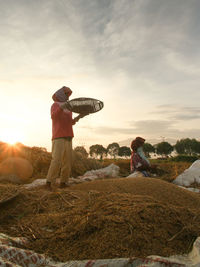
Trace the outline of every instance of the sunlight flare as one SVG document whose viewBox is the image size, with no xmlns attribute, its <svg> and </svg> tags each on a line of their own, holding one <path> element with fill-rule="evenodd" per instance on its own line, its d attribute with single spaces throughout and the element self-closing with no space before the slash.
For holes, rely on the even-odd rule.
<svg viewBox="0 0 200 267">
<path fill-rule="evenodd" d="M 23 143 L 25 138 L 24 134 L 22 132 L 18 131 L 17 131 L 14 129 L 10 129 L 6 131 L 0 133 L 0 141 L 7 143 L 11 145 L 13 145 L 19 142 L 19 143 Z"/>
</svg>

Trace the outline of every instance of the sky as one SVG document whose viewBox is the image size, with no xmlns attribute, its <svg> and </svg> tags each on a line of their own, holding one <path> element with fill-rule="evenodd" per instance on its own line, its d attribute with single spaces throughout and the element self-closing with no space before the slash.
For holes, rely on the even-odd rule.
<svg viewBox="0 0 200 267">
<path fill-rule="evenodd" d="M 131 140 L 138 136 L 144 137 L 146 141 L 154 144 L 165 140 L 172 143 L 183 138 L 195 138 L 199 141 L 200 127 L 200 108 L 199 104 L 200 94 L 200 21 L 199 17 L 200 9 L 200 0 L 65 0 L 0 0 L 0 126 L 0 140 L 6 142 L 17 141 L 29 146 L 45 147 L 51 152 L 51 125 L 50 110 L 52 103 L 52 94 L 64 85 L 70 87 L 73 92 L 71 99 L 79 97 L 90 97 L 104 101 L 104 108 L 100 111 L 81 119 L 74 127 L 73 147 L 82 146 L 88 147 L 95 144 L 101 144 L 105 147 L 114 142 L 129 146 Z"/>
</svg>

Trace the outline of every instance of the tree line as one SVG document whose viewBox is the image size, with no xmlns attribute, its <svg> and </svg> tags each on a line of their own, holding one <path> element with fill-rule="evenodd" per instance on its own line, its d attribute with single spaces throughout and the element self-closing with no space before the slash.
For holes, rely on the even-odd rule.
<svg viewBox="0 0 200 267">
<path fill-rule="evenodd" d="M 173 151 L 177 153 L 179 155 L 184 155 L 195 156 L 200 154 L 200 143 L 199 141 L 195 139 L 186 138 L 184 139 L 178 140 L 175 145 L 171 145 L 169 142 L 163 141 L 157 144 L 153 145 L 149 143 L 144 143 L 143 148 L 145 155 L 150 158 L 152 153 L 159 155 L 163 157 L 167 157 L 170 156 Z M 81 153 L 84 157 L 88 157 L 90 154 L 90 157 L 97 158 L 101 159 L 109 156 L 114 159 L 119 156 L 119 157 L 123 157 L 127 158 L 130 157 L 131 153 L 131 148 L 127 146 L 121 146 L 116 142 L 109 144 L 106 148 L 102 145 L 98 144 L 93 145 L 89 147 L 89 154 L 83 146 L 77 146 L 74 150 L 77 152 Z"/>
</svg>

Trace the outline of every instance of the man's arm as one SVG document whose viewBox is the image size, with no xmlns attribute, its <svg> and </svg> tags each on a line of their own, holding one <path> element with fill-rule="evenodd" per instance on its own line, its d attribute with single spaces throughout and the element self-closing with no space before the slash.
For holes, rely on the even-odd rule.
<svg viewBox="0 0 200 267">
<path fill-rule="evenodd" d="M 78 120 L 88 115 L 90 114 L 80 114 L 72 120 L 73 126 L 76 122 L 80 121 Z"/>
</svg>

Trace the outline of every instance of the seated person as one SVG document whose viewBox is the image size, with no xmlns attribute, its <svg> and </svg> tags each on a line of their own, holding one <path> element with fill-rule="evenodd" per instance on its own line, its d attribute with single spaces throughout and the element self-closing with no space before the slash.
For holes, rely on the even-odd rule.
<svg viewBox="0 0 200 267">
<path fill-rule="evenodd" d="M 145 176 L 149 176 L 151 175 L 147 172 L 151 170 L 151 165 L 149 161 L 146 157 L 143 151 L 143 149 L 142 147 L 145 141 L 145 139 L 141 137 L 135 137 L 137 138 L 133 140 L 131 144 L 131 148 L 132 150 L 130 166 L 131 172 L 132 173 L 136 171 L 140 171 Z"/>
</svg>

